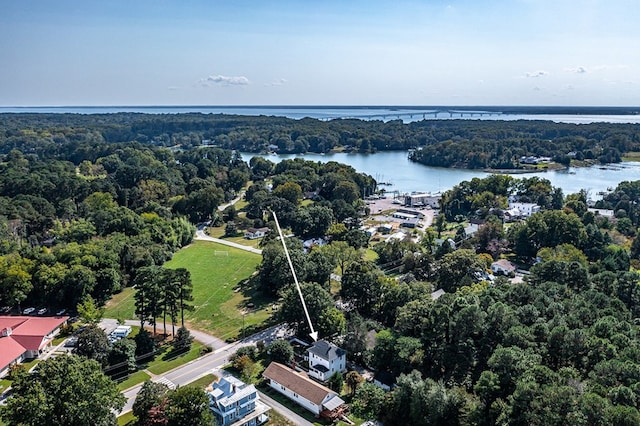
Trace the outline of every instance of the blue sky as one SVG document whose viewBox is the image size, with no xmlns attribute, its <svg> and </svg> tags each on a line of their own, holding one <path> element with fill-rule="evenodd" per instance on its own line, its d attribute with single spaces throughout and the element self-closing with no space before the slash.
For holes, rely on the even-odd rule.
<svg viewBox="0 0 640 426">
<path fill-rule="evenodd" d="M 168 0 L 50 1 L 0 1 L 0 106 L 48 105 L 628 105 L 640 105 L 640 8 L 636 0 L 470 0 L 266 1 Z"/>
</svg>

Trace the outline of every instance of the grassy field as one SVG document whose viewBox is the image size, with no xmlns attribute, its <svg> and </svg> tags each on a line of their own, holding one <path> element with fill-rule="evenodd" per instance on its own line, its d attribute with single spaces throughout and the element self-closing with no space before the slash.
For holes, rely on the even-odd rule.
<svg viewBox="0 0 640 426">
<path fill-rule="evenodd" d="M 185 313 L 185 321 L 193 328 L 209 332 L 223 339 L 237 337 L 242 333 L 243 321 L 243 312 L 245 328 L 260 324 L 270 317 L 269 306 L 271 302 L 246 285 L 238 291 L 234 291 L 254 273 L 261 259 L 260 255 L 211 242 L 195 241 L 189 246 L 184 248 L 175 254 L 172 260 L 164 265 L 169 268 L 183 267 L 190 270 L 193 284 L 194 311 Z M 106 306 L 104 317 L 123 319 L 134 319 L 133 290 L 129 288 L 114 296 Z"/>
<path fill-rule="evenodd" d="M 127 287 L 117 294 L 115 294 L 107 304 L 105 308 L 104 315 L 105 318 L 115 318 L 121 320 L 136 319 L 134 314 L 135 310 L 134 297 L 133 299 L 134 289 L 130 287 Z"/>
<path fill-rule="evenodd" d="M 149 379 L 150 377 L 146 372 L 142 371 L 138 371 L 129 375 L 129 376 L 126 380 L 122 381 L 117 385 L 119 390 L 123 391 L 132 387 Z"/>
</svg>

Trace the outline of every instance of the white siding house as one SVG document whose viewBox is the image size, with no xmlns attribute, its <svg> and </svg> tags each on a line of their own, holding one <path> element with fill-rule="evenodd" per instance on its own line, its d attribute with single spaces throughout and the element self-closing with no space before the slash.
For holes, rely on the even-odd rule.
<svg viewBox="0 0 640 426">
<path fill-rule="evenodd" d="M 325 416 L 330 417 L 332 412 L 339 410 L 345 403 L 335 392 L 309 378 L 304 372 L 298 372 L 276 362 L 272 362 L 262 374 L 270 387 L 317 416 Z"/>
<path fill-rule="evenodd" d="M 308 349 L 309 375 L 319 380 L 324 381 L 328 380 L 334 373 L 346 371 L 346 351 L 329 342 L 322 340 L 318 340 L 313 346 Z"/>
</svg>

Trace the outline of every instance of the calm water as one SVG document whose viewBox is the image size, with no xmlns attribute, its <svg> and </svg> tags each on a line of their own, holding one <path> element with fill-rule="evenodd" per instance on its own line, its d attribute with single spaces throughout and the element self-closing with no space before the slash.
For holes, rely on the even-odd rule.
<svg viewBox="0 0 640 426">
<path fill-rule="evenodd" d="M 624 123 L 640 123 L 640 115 L 604 115 L 582 114 L 495 114 L 489 115 L 489 112 L 480 110 L 471 111 L 467 108 L 450 110 L 446 107 L 379 107 L 375 106 L 367 107 L 306 107 L 244 106 L 240 107 L 226 106 L 99 106 L 93 107 L 79 106 L 77 107 L 0 107 L 0 113 L 64 113 L 97 114 L 125 112 L 156 114 L 202 113 L 207 114 L 233 114 L 255 116 L 263 115 L 268 116 L 278 116 L 299 119 L 307 117 L 324 120 L 340 118 L 357 118 L 367 120 L 381 120 L 386 121 L 399 119 L 406 123 L 426 119 L 440 119 L 507 120 L 547 120 L 557 122 L 581 124 L 597 122 Z"/>
<path fill-rule="evenodd" d="M 379 182 L 391 183 L 391 186 L 380 186 L 390 191 L 398 191 L 402 193 L 415 191 L 422 192 L 432 192 L 448 190 L 458 183 L 477 177 L 484 177 L 488 175 L 481 171 L 432 167 L 409 161 L 407 152 L 399 151 L 381 152 L 373 154 L 355 154 L 337 153 L 333 154 L 277 155 L 259 155 L 277 163 L 283 159 L 302 158 L 307 160 L 323 162 L 334 161 L 350 165 L 358 171 L 371 175 Z M 536 176 L 548 179 L 554 186 L 562 188 L 564 194 L 575 193 L 582 189 L 587 190 L 590 198 L 595 199 L 601 198 L 598 193 L 617 186 L 619 182 L 627 180 L 640 180 L 640 163 L 632 162 L 611 165 L 577 168 L 566 170 L 512 175 L 516 177 L 529 177 Z M 258 154 L 242 153 L 242 157 L 246 161 Z"/>
</svg>

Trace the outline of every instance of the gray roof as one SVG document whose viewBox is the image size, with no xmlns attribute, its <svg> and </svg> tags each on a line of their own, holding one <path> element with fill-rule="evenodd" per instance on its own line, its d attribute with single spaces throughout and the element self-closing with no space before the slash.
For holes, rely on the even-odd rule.
<svg viewBox="0 0 640 426">
<path fill-rule="evenodd" d="M 330 361 L 336 359 L 340 358 L 346 355 L 346 351 L 331 343 L 323 340 L 320 340 L 307 350 L 317 356 Z"/>
</svg>

